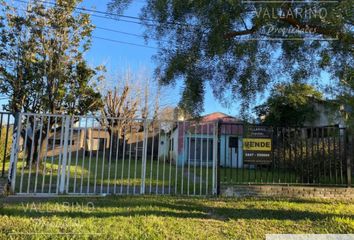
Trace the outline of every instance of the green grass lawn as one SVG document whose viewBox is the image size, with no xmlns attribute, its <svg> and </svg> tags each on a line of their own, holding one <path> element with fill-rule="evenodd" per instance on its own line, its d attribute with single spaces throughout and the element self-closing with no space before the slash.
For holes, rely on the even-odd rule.
<svg viewBox="0 0 354 240">
<path fill-rule="evenodd" d="M 117 159 L 112 158 L 110 163 L 108 156 L 104 161 L 102 157 L 89 156 L 83 157 L 82 155 L 77 158 L 73 157 L 70 164 L 70 178 L 68 188 L 68 193 L 92 193 L 99 194 L 104 193 L 129 194 L 140 193 L 142 170 L 142 163 L 141 158 L 134 157 L 122 159 Z M 183 167 L 177 166 L 165 159 L 152 159 L 147 159 L 146 167 L 145 192 L 153 194 L 179 194 L 202 195 L 211 194 L 212 188 L 212 167 L 201 167 L 192 165 Z M 23 168 L 23 162 L 21 158 L 17 164 L 16 187 L 16 193 L 51 193 L 56 192 L 58 181 L 58 157 L 53 157 L 41 162 L 38 167 L 38 175 L 37 172 L 37 166 L 34 165 L 30 168 Z"/>
<path fill-rule="evenodd" d="M 315 200 L 300 200 L 296 201 L 263 199 L 219 199 L 189 198 L 154 196 L 139 196 L 135 197 L 71 198 L 33 199 L 10 198 L 4 199 L 0 209 L 0 239 L 62 239 L 66 236 L 66 239 L 265 239 L 265 234 L 276 233 L 354 233 L 354 204 L 350 202 L 334 202 Z"/>
<path fill-rule="evenodd" d="M 70 164 L 70 178 L 68 188 L 68 193 L 81 194 L 89 193 L 94 194 L 102 194 L 106 193 L 115 194 L 139 194 L 142 181 L 142 164 L 141 157 L 136 158 L 132 155 L 130 162 L 128 157 L 116 160 L 113 156 L 110 163 L 108 156 L 103 160 L 102 156 L 97 157 L 94 155 L 84 157 L 81 152 L 77 158 L 73 154 Z M 212 193 L 212 168 L 195 166 L 194 165 L 176 166 L 167 159 L 152 159 L 148 158 L 146 165 L 145 193 L 152 194 L 158 193 L 161 194 L 198 195 L 207 195 Z M 23 162 L 21 157 L 17 165 L 16 186 L 16 193 L 56 193 L 58 184 L 58 157 L 48 157 L 45 162 L 43 160 L 38 167 L 38 174 L 36 174 L 36 166 L 34 164 L 31 169 L 26 168 L 22 168 Z M 264 168 L 258 169 L 234 169 L 221 167 L 219 171 L 221 184 L 260 183 L 301 183 L 303 179 L 299 179 L 295 172 L 290 172 L 285 169 L 277 170 Z"/>
</svg>

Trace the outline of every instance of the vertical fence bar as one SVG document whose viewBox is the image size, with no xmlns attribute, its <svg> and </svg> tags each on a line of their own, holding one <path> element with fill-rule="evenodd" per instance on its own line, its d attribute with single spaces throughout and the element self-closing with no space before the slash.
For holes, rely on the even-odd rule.
<svg viewBox="0 0 354 240">
<path fill-rule="evenodd" d="M 23 181 L 24 175 L 25 161 L 27 150 L 28 152 L 27 148 L 28 130 L 27 132 L 29 121 L 29 116 L 26 116 L 25 114 L 25 119 L 26 123 L 24 127 L 25 132 L 24 135 L 23 153 L 22 162 L 22 166 L 20 180 L 19 193 L 22 193 Z M 17 130 L 21 132 L 23 130 L 21 129 Z M 20 122 L 23 119 L 19 119 Z M 26 164 L 27 166 L 27 163 Z"/>
<path fill-rule="evenodd" d="M 148 120 L 144 119 L 144 129 L 143 144 L 142 159 L 141 176 L 141 183 L 140 194 L 145 194 L 146 169 L 147 153 L 148 134 Z"/>
<path fill-rule="evenodd" d="M 297 133 L 297 129 L 295 126 L 294 131 L 294 167 L 295 165 L 294 170 L 295 183 L 298 183 L 298 170 L 299 172 L 298 165 L 298 157 L 297 159 L 298 155 L 297 153 L 298 149 L 298 143 L 297 145 L 298 138 Z"/>
<path fill-rule="evenodd" d="M 3 117 L 4 113 L 0 113 L 0 140 L 2 139 L 2 135 L 3 123 Z M 5 168 L 5 157 L 4 155 L 2 166 L 2 177 L 4 176 Z"/>
<path fill-rule="evenodd" d="M 131 155 L 132 147 L 131 149 L 132 145 L 132 137 L 133 133 L 132 129 L 132 125 L 130 125 L 130 129 L 129 142 L 130 140 L 129 147 L 129 151 L 128 155 L 129 153 L 128 162 L 128 174 L 127 179 L 128 177 L 127 184 L 127 194 L 129 194 L 130 186 L 130 178 L 131 162 Z"/>
<path fill-rule="evenodd" d="M 154 154 L 155 138 L 155 125 L 154 120 L 152 123 L 151 121 L 152 129 L 152 140 L 151 155 L 150 172 L 149 190 L 149 194 L 153 193 L 152 192 L 152 187 L 153 171 L 153 165 L 154 167 L 153 163 L 154 159 L 153 160 Z"/>
<path fill-rule="evenodd" d="M 177 130 L 176 129 L 176 134 L 175 138 L 172 139 L 174 140 L 172 143 L 173 145 L 173 152 L 174 152 L 178 153 L 175 155 L 174 154 L 175 160 L 175 194 L 177 194 L 178 190 L 177 191 L 178 187 L 178 154 L 179 156 L 178 152 L 179 138 L 180 124 L 181 123 L 177 121 L 176 123 L 174 122 L 173 124 L 176 124 Z M 177 142 L 177 149 L 175 149 L 175 147 L 174 142 L 175 141 Z"/>
<path fill-rule="evenodd" d="M 204 134 L 203 129 L 204 125 L 202 122 L 200 125 L 200 132 L 201 130 L 200 137 L 200 145 L 201 143 L 200 150 L 200 173 L 199 180 L 200 184 L 199 182 L 200 187 L 199 185 L 200 190 L 199 194 L 201 197 L 202 193 L 202 184 L 203 180 L 202 176 L 203 164 L 202 166 L 203 162 L 202 164 L 203 158 L 203 149 L 204 137 L 203 139 Z"/>
<path fill-rule="evenodd" d="M 328 153 L 329 169 L 329 180 L 331 184 L 332 182 L 332 162 L 331 141 L 332 136 L 333 132 L 333 129 L 335 128 L 327 128 L 327 143 Z"/>
<path fill-rule="evenodd" d="M 120 138 L 120 129 L 119 131 L 120 127 L 119 123 L 118 121 L 118 125 L 117 130 L 118 128 L 117 134 L 117 138 L 116 149 L 115 164 L 115 168 L 114 173 L 115 171 L 114 178 L 114 189 L 113 193 L 116 194 L 117 180 L 117 174 L 119 159 L 119 146 L 120 140 L 119 142 Z"/>
<path fill-rule="evenodd" d="M 335 128 L 334 127 L 333 140 L 333 157 L 334 167 L 335 181 L 336 185 L 338 183 L 337 166 L 337 146 L 336 141 L 337 129 Z M 338 133 L 340 131 L 338 128 Z"/>
<path fill-rule="evenodd" d="M 166 165 L 166 147 L 164 147 L 168 144 L 167 143 L 166 133 L 164 129 L 164 139 L 163 143 L 164 141 L 163 156 L 163 168 L 162 183 L 162 194 L 166 193 L 165 192 L 165 173 L 166 167 L 165 169 Z"/>
<path fill-rule="evenodd" d="M 185 159 L 187 154 L 188 154 L 186 150 L 186 125 L 184 120 L 183 122 L 182 136 L 183 146 L 183 156 L 181 168 L 181 194 L 184 194 L 184 173 Z M 178 147 L 179 145 L 179 139 L 178 141 Z M 178 148 L 177 151 L 179 152 Z"/>
<path fill-rule="evenodd" d="M 188 136 L 189 134 L 188 143 L 188 162 L 187 169 L 188 167 L 187 183 L 187 195 L 191 194 L 190 193 L 190 167 L 191 151 L 191 125 L 189 122 L 188 126 L 189 130 Z"/>
<path fill-rule="evenodd" d="M 109 147 L 109 153 L 108 168 L 107 185 L 107 189 L 106 193 L 109 194 L 110 186 L 110 182 L 111 168 L 112 154 L 112 150 L 114 134 L 113 135 L 114 124 L 113 126 L 114 122 L 112 118 L 111 120 L 111 127 L 107 126 L 109 127 L 107 128 L 111 128 L 109 135 L 110 140 Z"/>
<path fill-rule="evenodd" d="M 56 136 L 57 124 L 57 120 L 58 122 L 57 116 L 55 116 L 54 125 L 54 133 L 52 141 L 53 141 L 52 144 L 52 148 L 51 165 L 51 169 L 49 179 L 49 186 L 48 193 L 51 193 L 52 189 L 51 190 L 52 186 L 53 172 L 54 159 L 54 155 L 56 146 Z"/>
<path fill-rule="evenodd" d="M 245 160 L 243 160 L 242 168 L 241 171 L 240 176 L 241 174 L 241 182 L 244 182 L 245 180 Z M 248 136 L 246 135 L 248 131 L 248 128 L 247 130 L 243 130 L 243 136 L 244 138 Z M 243 157 L 245 157 L 245 153 L 243 151 Z"/>
<path fill-rule="evenodd" d="M 168 194 L 171 194 L 171 186 L 172 180 L 171 182 L 172 174 L 172 158 L 171 151 L 173 142 L 172 140 L 172 136 L 173 126 L 170 133 L 170 136 L 168 140 L 169 144 L 168 146 L 168 150 L 167 154 L 168 152 L 169 166 L 169 181 Z"/>
<path fill-rule="evenodd" d="M 343 170 L 343 155 L 345 156 L 346 149 L 345 138 L 345 130 L 347 129 L 340 129 L 339 142 L 339 154 L 340 172 L 340 176 L 341 182 L 339 183 L 343 184 L 344 183 Z"/>
<path fill-rule="evenodd" d="M 224 142 L 225 142 L 224 150 L 225 162 L 225 169 L 224 171 L 226 180 L 228 184 L 232 184 L 232 152 L 230 151 L 229 144 L 230 136 L 226 135 L 225 138 Z M 228 129 L 229 127 L 229 125 L 225 125 L 227 126 L 224 128 Z M 229 166 L 227 166 L 227 161 L 229 164 Z M 228 169 L 228 174 L 227 173 L 226 169 Z M 226 129 L 225 132 L 226 133 L 228 133 Z M 228 177 L 226 176 L 228 175 Z"/>
<path fill-rule="evenodd" d="M 73 192 L 76 193 L 77 174 L 77 173 L 79 154 L 79 150 L 81 147 L 81 117 L 78 117 L 78 121 L 77 136 L 76 153 L 75 164 L 74 179 L 73 188 Z"/>
<path fill-rule="evenodd" d="M 17 168 L 18 156 L 20 139 L 21 135 L 22 119 L 22 114 L 20 113 L 16 113 L 15 118 L 14 126 L 13 135 L 12 149 L 10 157 L 10 162 L 8 178 L 8 182 L 11 186 L 11 191 L 15 193 L 16 179 Z"/>
<path fill-rule="evenodd" d="M 70 145 L 69 156 L 68 163 L 68 167 L 67 175 L 66 179 L 67 179 L 66 184 L 66 188 L 65 190 L 67 194 L 69 191 L 70 180 L 71 174 L 71 169 L 72 153 L 73 149 L 72 148 L 73 144 L 73 140 L 74 120 L 74 116 L 73 116 L 69 119 L 71 119 L 70 124 L 70 141 L 69 139 Z"/>
<path fill-rule="evenodd" d="M 213 160 L 213 195 L 220 195 L 220 156 L 218 151 L 220 148 L 220 143 L 219 139 L 220 135 L 220 127 L 218 122 L 217 121 L 214 125 L 214 139 L 213 144 L 214 152 L 213 150 L 214 155 Z"/>
<path fill-rule="evenodd" d="M 34 189 L 34 193 L 38 192 L 37 191 L 37 185 L 39 170 L 39 165 L 42 149 L 42 138 L 43 130 L 44 116 L 41 116 L 40 119 L 40 134 L 38 142 L 36 143 L 37 145 L 37 154 L 36 167 L 35 182 Z"/>
<path fill-rule="evenodd" d="M 313 139 L 314 135 L 314 130 L 312 126 L 311 129 L 311 164 L 312 162 L 311 171 L 312 184 L 316 183 L 315 182 L 315 172 L 314 157 L 314 143 Z"/>
<path fill-rule="evenodd" d="M 87 189 L 86 193 L 89 193 L 90 191 L 91 168 L 92 155 L 93 143 L 93 139 L 94 123 L 95 119 L 93 117 L 92 120 L 92 124 L 90 128 L 89 140 L 90 142 L 89 152 L 90 150 L 89 157 L 88 171 L 87 182 Z M 71 155 L 71 150 L 70 152 L 70 157 Z M 69 167 L 70 169 L 70 166 Z"/>
<path fill-rule="evenodd" d="M 5 165 L 7 154 L 8 139 L 9 135 L 10 118 L 10 113 L 6 114 L 8 115 L 7 120 L 6 132 L 4 148 L 3 162 L 2 165 L 2 177 L 4 176 L 5 172 Z M 2 121 L 1 119 L 1 124 L 0 128 L 2 128 Z M 0 131 L 0 136 L 2 136 L 1 133 Z M 2 113 L 1 116 L 2 118 Z"/>
<path fill-rule="evenodd" d="M 292 164 L 293 166 L 292 159 L 292 145 L 291 141 L 292 143 L 291 136 L 291 129 L 289 126 L 287 129 L 288 136 L 286 140 L 287 144 L 289 147 L 288 151 L 289 155 L 288 164 L 287 163 L 288 170 L 287 168 L 288 174 L 288 183 L 291 183 L 292 181 Z"/>
<path fill-rule="evenodd" d="M 172 156 L 171 152 L 172 154 L 173 144 L 173 127 L 172 125 L 169 142 L 168 154 L 168 158 L 170 162 L 170 166 L 169 166 L 170 168 L 168 172 L 169 172 L 168 175 L 168 194 L 171 194 L 172 175 Z"/>
<path fill-rule="evenodd" d="M 320 153 L 321 155 L 320 148 L 320 128 L 317 127 L 316 130 L 316 151 L 317 161 L 318 167 L 317 165 L 318 173 L 318 177 L 317 184 L 320 184 L 321 174 L 321 157 Z"/>
<path fill-rule="evenodd" d="M 65 126 L 65 122 L 64 121 L 65 117 L 61 116 L 61 132 L 60 141 L 59 156 L 58 163 L 57 176 L 56 193 L 57 194 L 58 194 L 60 185 L 60 175 L 62 159 L 63 155 L 62 153 L 63 143 L 63 139 L 64 135 L 63 126 Z"/>
<path fill-rule="evenodd" d="M 106 153 L 107 137 L 106 139 L 107 133 L 107 126 L 104 126 L 104 132 L 103 149 L 103 153 L 101 167 L 102 168 L 101 171 L 101 179 L 100 190 L 100 194 L 103 194 L 104 179 L 105 167 L 105 161 Z"/>
<path fill-rule="evenodd" d="M 280 140 L 280 135 L 278 138 L 279 133 L 279 129 L 277 126 L 276 131 L 277 147 L 277 160 L 278 164 L 277 173 L 278 178 L 277 180 L 279 184 L 281 181 L 280 176 L 281 160 L 281 152 L 280 154 L 281 150 L 281 144 L 283 144 Z"/>
<path fill-rule="evenodd" d="M 126 147 L 126 127 L 124 127 L 123 132 L 124 136 L 123 134 L 123 147 L 122 158 L 121 175 L 121 181 L 120 190 L 120 194 L 123 194 L 124 175 L 124 169 L 125 171 L 124 167 L 125 159 L 126 151 L 125 153 Z"/>
<path fill-rule="evenodd" d="M 272 128 L 272 153 L 271 151 L 272 157 L 272 175 L 271 182 L 274 183 L 274 175 L 276 163 L 276 157 L 275 159 L 276 150 L 275 152 L 276 147 L 278 144 L 276 137 L 277 136 L 275 131 L 277 130 L 273 127 Z"/>
<path fill-rule="evenodd" d="M 139 141 L 139 137 L 138 135 L 139 131 L 138 126 L 135 132 L 135 156 L 134 160 L 135 158 L 134 165 L 134 175 L 133 188 L 134 186 L 133 190 L 134 190 L 133 194 L 135 195 L 136 193 L 136 189 L 137 173 L 137 165 L 138 155 Z"/>
<path fill-rule="evenodd" d="M 308 130 L 310 129 L 306 128 L 305 145 L 305 154 L 306 162 L 306 166 L 307 172 L 306 170 L 307 181 L 308 185 L 310 182 L 310 166 L 309 151 L 308 140 L 309 142 Z"/>
<path fill-rule="evenodd" d="M 29 171 L 28 176 L 27 189 L 27 193 L 29 193 L 30 186 L 31 182 L 32 166 L 33 157 L 34 153 L 34 146 L 36 135 L 36 122 L 37 120 L 35 114 L 33 117 L 33 122 L 32 137 L 31 146 L 29 162 Z"/>
<path fill-rule="evenodd" d="M 99 122 L 97 134 L 98 134 L 97 149 L 96 154 L 95 165 L 94 182 L 93 192 L 96 194 L 97 194 L 97 179 L 98 169 L 98 165 L 100 150 L 100 140 L 101 126 L 100 122 Z"/>
<path fill-rule="evenodd" d="M 196 153 L 197 145 L 197 124 L 198 123 L 194 122 L 194 146 L 193 165 L 194 165 L 193 168 L 194 172 L 193 170 L 193 195 L 196 195 L 196 159 L 197 151 Z"/>
<path fill-rule="evenodd" d="M 65 189 L 65 183 L 67 158 L 68 154 L 68 143 L 69 139 L 70 121 L 70 117 L 68 116 L 65 117 L 64 137 L 64 144 L 62 152 L 63 155 L 62 160 L 60 175 L 59 180 L 60 178 L 60 182 L 59 193 L 63 194 Z"/>
<path fill-rule="evenodd" d="M 282 148 L 283 154 L 283 166 L 282 166 L 284 170 L 283 171 L 283 175 L 284 177 L 283 182 L 287 183 L 285 182 L 287 182 L 286 165 L 287 167 L 286 160 L 286 145 L 285 134 L 286 128 L 282 128 L 282 146 L 283 150 Z"/>
<path fill-rule="evenodd" d="M 324 136 L 325 130 L 324 132 L 325 128 L 323 127 L 322 126 L 321 133 L 321 137 L 322 153 L 323 169 L 323 183 L 326 183 L 326 164 L 325 147 L 325 140 Z M 319 183 L 321 183 L 321 177 L 319 180 Z"/>
<path fill-rule="evenodd" d="M 160 165 L 159 167 L 160 160 L 160 156 L 161 150 L 160 145 L 161 147 L 161 123 L 159 120 L 158 127 L 158 149 L 157 162 L 157 166 L 156 181 L 155 194 L 158 194 L 158 187 L 159 175 L 159 171 Z"/>
<path fill-rule="evenodd" d="M 42 179 L 42 183 L 41 192 L 44 193 L 45 178 L 46 174 L 46 168 L 48 153 L 48 149 L 50 134 L 51 116 L 48 116 L 47 124 L 46 137 L 46 144 L 45 155 L 44 159 L 43 170 L 42 175 L 43 173 Z"/>
<path fill-rule="evenodd" d="M 211 123 L 208 123 L 206 124 L 207 128 L 207 144 L 206 148 L 207 146 L 206 155 L 206 194 L 208 194 L 209 177 L 208 175 L 209 165 L 209 150 L 210 138 L 209 133 L 210 135 L 210 128 L 209 130 L 210 124 Z"/>
<path fill-rule="evenodd" d="M 83 193 L 84 175 L 85 171 L 84 172 L 85 167 L 86 153 L 87 133 L 87 116 L 85 119 L 84 133 L 83 142 L 82 159 L 81 167 L 80 182 L 80 193 Z"/>
<path fill-rule="evenodd" d="M 346 164 L 347 182 L 347 187 L 350 188 L 351 186 L 352 176 L 351 172 L 352 168 L 351 166 L 352 160 L 352 152 L 353 148 L 352 141 L 352 136 L 347 128 L 346 132 L 347 146 L 346 160 Z"/>
<path fill-rule="evenodd" d="M 301 183 L 304 183 L 304 165 L 303 150 L 303 130 L 304 129 L 300 128 L 300 133 L 299 131 L 300 137 L 300 156 L 301 172 Z"/>
</svg>

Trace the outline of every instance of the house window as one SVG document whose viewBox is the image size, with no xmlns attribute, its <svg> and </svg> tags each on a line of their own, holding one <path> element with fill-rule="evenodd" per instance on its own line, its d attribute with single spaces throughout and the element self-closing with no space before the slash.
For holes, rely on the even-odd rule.
<svg viewBox="0 0 354 240">
<path fill-rule="evenodd" d="M 190 162 L 203 163 L 212 163 L 213 155 L 213 140 L 208 138 L 192 138 L 186 140 L 188 141 L 187 148 L 187 155 Z"/>
</svg>

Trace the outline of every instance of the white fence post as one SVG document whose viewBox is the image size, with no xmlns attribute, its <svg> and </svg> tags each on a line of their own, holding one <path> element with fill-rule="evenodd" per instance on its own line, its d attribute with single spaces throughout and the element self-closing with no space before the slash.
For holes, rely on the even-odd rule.
<svg viewBox="0 0 354 240">
<path fill-rule="evenodd" d="M 70 127 L 70 116 L 66 116 L 65 118 L 64 137 L 64 144 L 62 152 L 63 156 L 61 169 L 60 174 L 60 180 L 59 193 L 62 194 L 64 193 L 65 187 L 66 168 L 68 152 L 69 131 Z M 59 165 L 58 167 L 60 167 Z M 70 169 L 69 170 L 70 172 Z"/>
<path fill-rule="evenodd" d="M 11 192 L 15 192 L 16 173 L 19 147 L 20 136 L 21 132 L 21 126 L 22 114 L 18 112 L 15 116 L 15 121 L 13 135 L 12 150 L 11 148 L 10 162 L 9 169 L 8 182 L 11 186 Z"/>
<path fill-rule="evenodd" d="M 147 151 L 147 146 L 148 140 L 147 142 L 148 136 L 148 121 L 146 118 L 144 121 L 144 137 L 143 144 L 142 161 L 142 168 L 141 179 L 141 183 L 140 194 L 145 194 L 145 187 L 146 169 Z"/>
</svg>

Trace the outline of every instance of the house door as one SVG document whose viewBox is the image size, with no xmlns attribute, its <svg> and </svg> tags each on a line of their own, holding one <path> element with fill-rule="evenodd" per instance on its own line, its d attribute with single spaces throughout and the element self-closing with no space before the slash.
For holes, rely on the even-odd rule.
<svg viewBox="0 0 354 240">
<path fill-rule="evenodd" d="M 239 166 L 238 149 L 238 137 L 234 137 L 232 136 L 230 137 L 229 138 L 229 144 L 228 148 L 229 154 L 228 153 L 229 162 L 228 166 L 230 166 L 232 168 L 237 168 Z"/>
</svg>

